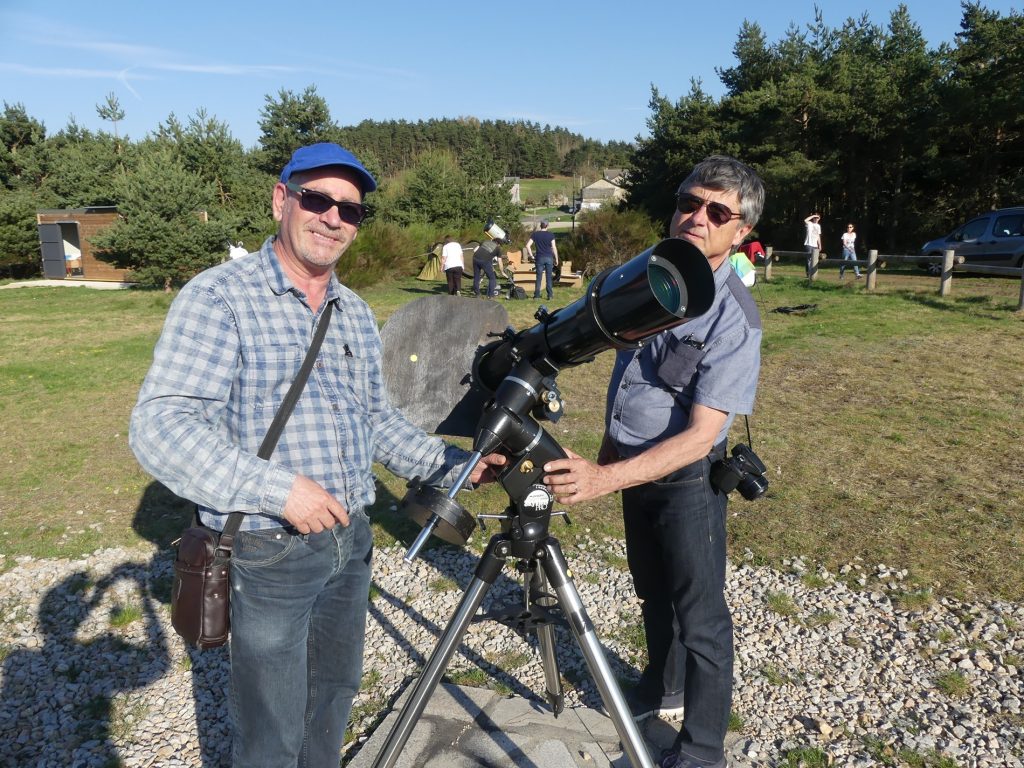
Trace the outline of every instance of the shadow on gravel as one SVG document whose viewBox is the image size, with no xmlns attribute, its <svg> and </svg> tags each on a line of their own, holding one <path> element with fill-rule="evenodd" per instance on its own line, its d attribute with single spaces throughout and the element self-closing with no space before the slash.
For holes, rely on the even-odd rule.
<svg viewBox="0 0 1024 768">
<path fill-rule="evenodd" d="M 115 741 L 128 737 L 145 714 L 126 695 L 166 675 L 170 664 L 166 641 L 150 587 L 149 572 L 145 563 L 123 563 L 99 580 L 85 570 L 75 572 L 48 591 L 41 599 L 38 618 L 43 640 L 41 648 L 16 650 L 3 659 L 3 688 L 0 705 L 0 755 L 15 761 L 4 765 L 121 765 Z M 93 614 L 104 606 L 110 614 L 105 620 Z M 140 633 L 135 626 L 141 619 L 144 628 Z"/>
<path fill-rule="evenodd" d="M 192 691 L 202 768 L 219 768 L 230 765 L 230 746 L 232 737 L 226 699 L 229 683 L 228 653 L 226 647 L 204 650 L 187 646 L 188 663 L 192 678 Z M 155 544 L 160 548 L 149 567 L 153 596 L 168 608 L 173 581 L 173 550 L 170 546 L 192 522 L 195 507 L 192 503 L 174 494 L 161 483 L 153 481 L 145 490 L 139 502 L 133 522 L 133 529 L 142 537 Z"/>
</svg>

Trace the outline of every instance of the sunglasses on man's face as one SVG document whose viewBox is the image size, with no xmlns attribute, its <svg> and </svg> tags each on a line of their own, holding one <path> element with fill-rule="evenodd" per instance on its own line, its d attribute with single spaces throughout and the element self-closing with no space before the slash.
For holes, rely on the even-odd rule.
<svg viewBox="0 0 1024 768">
<path fill-rule="evenodd" d="M 302 209 L 313 214 L 322 215 L 335 206 L 338 208 L 339 216 L 344 223 L 358 227 L 367 215 L 367 208 L 362 204 L 350 201 L 337 201 L 325 194 L 317 191 L 305 188 L 293 182 L 286 182 L 286 188 L 299 194 L 299 204 Z"/>
<path fill-rule="evenodd" d="M 722 226 L 732 219 L 741 217 L 741 213 L 735 213 L 723 203 L 708 201 L 690 193 L 678 193 L 677 198 L 677 212 L 686 215 L 694 214 L 706 205 L 708 220 L 716 226 Z"/>
</svg>

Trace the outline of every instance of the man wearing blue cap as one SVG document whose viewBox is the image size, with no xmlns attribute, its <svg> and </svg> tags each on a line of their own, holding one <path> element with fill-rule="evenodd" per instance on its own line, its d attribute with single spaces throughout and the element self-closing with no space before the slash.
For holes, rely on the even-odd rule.
<svg viewBox="0 0 1024 768">
<path fill-rule="evenodd" d="M 143 467 L 176 493 L 197 503 L 202 524 L 221 531 L 231 511 L 243 511 L 245 517 L 234 543 L 231 572 L 230 710 L 235 727 L 232 766 L 336 768 L 352 700 L 359 688 L 373 540 L 365 510 L 374 502 L 373 461 L 406 478 L 418 475 L 440 485 L 453 480 L 468 453 L 425 434 L 388 403 L 382 380 L 380 339 L 370 307 L 338 281 L 333 268 L 357 234 L 365 213 L 363 196 L 376 188 L 376 181 L 352 153 L 335 144 L 323 143 L 297 149 L 273 189 L 272 212 L 280 228 L 255 255 L 206 270 L 187 284 L 173 302 L 130 423 L 130 444 Z M 269 461 L 259 458 L 256 452 L 293 380 L 327 306 L 334 311 L 313 370 Z M 502 457 L 486 457 L 470 480 L 481 481 L 490 463 L 504 463 Z"/>
<path fill-rule="evenodd" d="M 548 231 L 549 224 L 547 220 L 541 220 L 539 225 L 540 229 L 532 233 L 524 248 L 527 260 L 534 260 L 532 245 L 536 245 L 537 251 L 535 259 L 536 276 L 534 298 L 540 298 L 541 292 L 542 277 L 547 280 L 545 285 L 548 300 L 553 299 L 553 271 L 558 263 L 558 254 L 554 234 Z"/>
</svg>

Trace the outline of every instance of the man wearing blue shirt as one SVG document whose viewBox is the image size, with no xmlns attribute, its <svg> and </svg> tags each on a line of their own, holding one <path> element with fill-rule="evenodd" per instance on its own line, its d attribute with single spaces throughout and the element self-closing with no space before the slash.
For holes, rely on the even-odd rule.
<svg viewBox="0 0 1024 768">
<path fill-rule="evenodd" d="M 752 413 L 760 363 L 761 321 L 751 294 L 728 263 L 730 253 L 754 227 L 764 206 L 764 185 L 753 170 L 730 157 L 712 156 L 698 164 L 677 191 L 677 209 L 670 222 L 670 235 L 692 242 L 705 254 L 714 272 L 716 295 L 709 312 L 658 336 L 641 351 L 619 351 L 608 390 L 605 438 L 596 464 L 575 456 L 545 464 L 546 481 L 562 503 L 573 504 L 622 490 L 628 562 L 642 609 L 650 660 L 629 700 L 636 720 L 656 715 L 684 718 L 675 749 L 660 762 L 665 768 L 725 767 L 724 743 L 731 707 L 733 656 L 732 622 L 724 595 L 726 560 L 726 495 L 710 485 L 710 466 L 725 455 L 726 437 L 735 415 Z"/>
<path fill-rule="evenodd" d="M 540 298 L 541 292 L 542 279 L 546 280 L 545 287 L 548 300 L 553 299 L 553 272 L 558 263 L 557 245 L 554 234 L 548 230 L 549 224 L 547 220 L 541 220 L 539 224 L 540 229 L 532 233 L 530 239 L 526 242 L 524 249 L 527 260 L 534 260 L 532 248 L 534 244 L 537 249 L 535 260 L 535 265 L 536 274 L 534 298 Z"/>
<path fill-rule="evenodd" d="M 419 475 L 438 483 L 453 481 L 468 453 L 425 434 L 388 403 L 382 379 L 380 339 L 371 309 L 335 277 L 334 265 L 355 238 L 365 213 L 363 195 L 376 189 L 376 181 L 352 153 L 335 144 L 322 143 L 297 149 L 273 189 L 272 210 L 280 229 L 256 254 L 206 270 L 187 284 L 173 302 L 130 423 L 130 444 L 143 467 L 177 494 L 197 503 L 202 523 L 220 531 L 233 510 L 246 513 L 234 546 L 231 571 L 230 710 L 235 731 L 232 760 L 234 768 L 336 768 L 353 697 L 359 689 L 373 540 L 365 510 L 374 502 L 373 461 L 404 477 Z M 257 457 L 258 448 L 296 374 L 328 302 L 333 304 L 333 317 L 307 383 L 269 461 Z M 487 457 L 470 478 L 475 482 L 501 457 Z"/>
</svg>

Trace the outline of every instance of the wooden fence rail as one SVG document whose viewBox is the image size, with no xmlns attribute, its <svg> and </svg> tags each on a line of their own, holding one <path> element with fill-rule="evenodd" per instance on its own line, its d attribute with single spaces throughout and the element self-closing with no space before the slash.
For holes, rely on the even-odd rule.
<svg viewBox="0 0 1024 768">
<path fill-rule="evenodd" d="M 970 274 L 969 273 L 1020 277 L 1021 285 L 1017 311 L 1024 311 L 1024 268 L 965 264 L 963 257 L 956 257 L 953 250 L 946 250 L 942 256 L 908 255 L 879 255 L 878 250 L 869 250 L 867 259 L 848 260 L 820 258 L 818 249 L 813 249 L 808 261 L 808 280 L 811 284 L 817 279 L 819 270 L 823 265 L 839 267 L 865 267 L 867 272 L 866 290 L 871 291 L 876 289 L 879 266 L 889 263 L 940 264 L 939 281 L 939 296 L 947 296 L 951 294 L 954 273 Z M 776 251 L 769 245 L 766 250 L 764 269 L 764 278 L 766 282 L 771 280 L 773 262 L 778 261 L 780 256 L 807 258 L 806 251 Z"/>
</svg>

